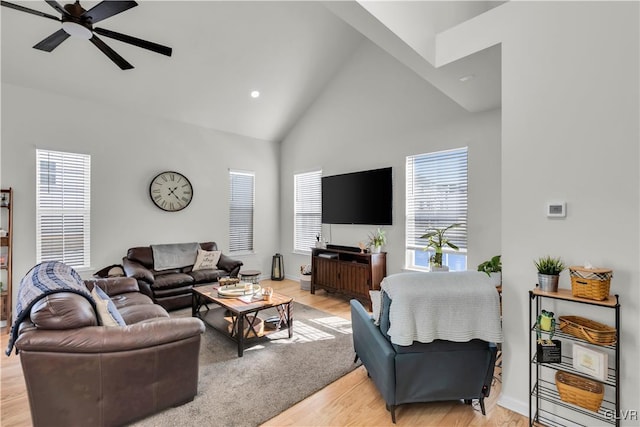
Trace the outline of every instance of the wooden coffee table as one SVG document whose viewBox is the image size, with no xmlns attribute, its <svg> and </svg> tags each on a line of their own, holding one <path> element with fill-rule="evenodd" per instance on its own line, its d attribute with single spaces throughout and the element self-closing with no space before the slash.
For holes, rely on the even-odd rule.
<svg viewBox="0 0 640 427">
<path fill-rule="evenodd" d="M 219 285 L 211 284 L 192 288 L 192 316 L 199 318 L 237 343 L 238 347 L 238 356 L 242 357 L 246 341 L 262 338 L 271 332 L 276 332 L 286 326 L 288 330 L 288 337 L 291 338 L 293 334 L 293 319 L 292 306 L 293 298 L 277 293 L 273 293 L 271 301 L 253 300 L 247 303 L 237 298 L 223 298 L 218 296 Z M 256 329 L 259 320 L 258 313 L 269 308 L 276 308 L 278 315 L 278 320 L 274 330 L 261 333 Z M 210 302 L 219 307 L 209 308 Z M 203 312 L 203 307 L 207 309 Z M 231 317 L 231 323 L 228 322 Z"/>
</svg>

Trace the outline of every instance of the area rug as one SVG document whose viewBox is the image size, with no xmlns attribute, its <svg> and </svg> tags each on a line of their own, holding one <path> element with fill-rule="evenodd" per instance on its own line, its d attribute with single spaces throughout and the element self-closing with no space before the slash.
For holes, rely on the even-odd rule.
<svg viewBox="0 0 640 427">
<path fill-rule="evenodd" d="M 199 359 L 199 374 L 198 393 L 193 401 L 181 406 L 169 409 L 134 424 L 142 427 L 198 425 L 205 426 L 256 426 L 270 419 L 356 368 L 359 364 L 354 362 L 351 325 L 349 321 L 301 304 L 293 302 L 294 336 L 289 339 L 287 330 L 277 331 L 254 345 L 245 348 L 243 357 L 237 357 L 237 344 L 208 325 L 202 337 Z M 170 313 L 172 317 L 191 316 L 191 308 Z M 260 318 L 267 318 L 271 313 L 266 310 L 260 313 Z"/>
</svg>

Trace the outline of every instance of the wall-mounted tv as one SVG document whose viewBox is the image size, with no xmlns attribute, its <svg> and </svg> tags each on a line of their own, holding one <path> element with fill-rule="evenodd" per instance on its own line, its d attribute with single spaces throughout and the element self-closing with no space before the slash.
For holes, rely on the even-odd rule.
<svg viewBox="0 0 640 427">
<path fill-rule="evenodd" d="M 392 180 L 392 167 L 322 177 L 322 224 L 356 224 L 379 225 L 392 225 L 392 209 L 393 203 Z"/>
</svg>

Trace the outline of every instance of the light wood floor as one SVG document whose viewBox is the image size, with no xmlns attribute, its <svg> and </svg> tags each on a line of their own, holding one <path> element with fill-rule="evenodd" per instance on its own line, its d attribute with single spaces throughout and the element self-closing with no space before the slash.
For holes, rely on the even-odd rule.
<svg viewBox="0 0 640 427">
<path fill-rule="evenodd" d="M 385 408 L 385 403 L 362 366 L 267 422 L 263 426 L 392 426 L 390 415 Z M 438 402 L 402 405 L 396 410 L 397 426 L 494 426 L 525 427 L 528 421 L 525 417 L 495 405 L 501 388 L 498 380 L 491 389 L 491 395 L 485 402 L 487 415 L 483 416 L 477 408 L 458 402 Z M 0 426 L 5 427 L 26 427 L 31 425 L 28 399 L 18 356 L 7 357 L 3 354 L 0 357 Z M 275 281 L 266 280 L 261 282 L 261 286 L 272 286 L 276 291 L 293 297 L 299 302 L 350 320 L 350 307 L 347 299 L 327 294 L 319 290 L 315 296 L 306 291 L 302 291 L 298 282 L 289 280 Z M 0 339 L 3 353 L 7 345 L 7 336 L 5 332 Z"/>
</svg>

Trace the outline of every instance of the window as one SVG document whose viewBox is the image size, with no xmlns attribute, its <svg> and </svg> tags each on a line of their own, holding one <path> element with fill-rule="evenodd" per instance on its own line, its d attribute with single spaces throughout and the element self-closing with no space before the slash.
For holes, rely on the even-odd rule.
<svg viewBox="0 0 640 427">
<path fill-rule="evenodd" d="M 406 157 L 406 263 L 408 268 L 427 269 L 429 265 L 429 259 L 434 251 L 422 251 L 428 241 L 420 238 L 428 228 L 441 228 L 456 223 L 462 223 L 461 227 L 451 228 L 445 236 L 461 250 L 458 251 L 443 249 L 443 264 L 449 266 L 449 270 L 466 270 L 467 230 L 467 147 L 464 148 Z"/>
<path fill-rule="evenodd" d="M 254 186 L 255 176 L 253 172 L 230 171 L 230 236 L 229 248 L 230 252 L 253 252 L 253 228 L 254 206 Z"/>
<path fill-rule="evenodd" d="M 294 174 L 294 251 L 301 251 L 309 254 L 311 247 L 315 246 L 316 238 L 321 232 L 321 208 L 322 204 L 321 191 L 321 171 L 313 171 L 313 172 Z"/>
<path fill-rule="evenodd" d="M 90 155 L 40 150 L 36 150 L 36 258 L 37 262 L 50 261 L 60 261 L 74 268 L 90 268 Z"/>
</svg>

